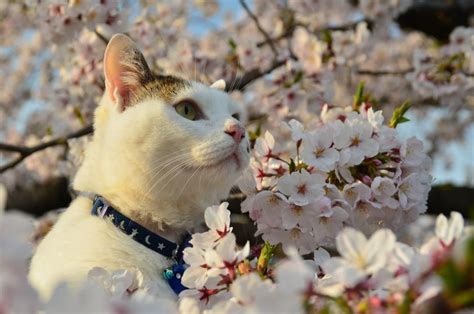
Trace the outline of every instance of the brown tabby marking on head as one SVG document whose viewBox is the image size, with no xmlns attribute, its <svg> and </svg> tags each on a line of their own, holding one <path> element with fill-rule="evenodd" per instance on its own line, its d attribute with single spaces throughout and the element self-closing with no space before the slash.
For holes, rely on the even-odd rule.
<svg viewBox="0 0 474 314">
<path fill-rule="evenodd" d="M 189 82 L 183 79 L 174 76 L 160 75 L 154 75 L 154 77 L 133 93 L 133 96 L 130 103 L 135 104 L 141 102 L 146 99 L 152 99 L 156 98 L 164 100 L 167 103 L 171 103 L 178 93 L 183 90 L 191 86 Z"/>
</svg>

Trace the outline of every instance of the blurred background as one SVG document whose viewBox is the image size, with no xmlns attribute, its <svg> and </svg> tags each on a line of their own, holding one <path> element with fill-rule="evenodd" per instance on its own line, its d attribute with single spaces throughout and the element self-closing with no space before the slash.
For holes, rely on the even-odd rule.
<svg viewBox="0 0 474 314">
<path fill-rule="evenodd" d="M 281 110 L 282 99 L 289 99 L 296 88 L 279 85 L 277 78 L 295 74 L 294 69 L 303 69 L 304 95 L 298 95 L 298 102 L 313 105 L 317 114 L 324 103 L 343 106 L 349 103 L 359 81 L 366 81 L 366 89 L 374 95 L 373 105 L 390 115 L 393 108 L 409 98 L 413 105 L 408 115 L 411 121 L 400 126 L 401 133 L 407 138 L 414 135 L 422 139 L 433 161 L 433 187 L 428 200 L 428 213 L 438 213 L 456 210 L 471 218 L 474 207 L 474 0 L 438 0 L 362 1 L 352 0 L 318 1 L 275 0 L 271 1 L 206 0 L 172 1 L 22 1 L 8 0 L 0 2 L 0 182 L 7 190 L 7 209 L 18 209 L 39 216 L 52 209 L 66 207 L 74 194 L 69 184 L 80 162 L 83 148 L 92 132 L 92 113 L 103 90 L 102 57 L 106 42 L 114 32 L 127 32 L 141 47 L 154 71 L 176 74 L 208 83 L 220 78 L 227 79 L 233 96 L 247 106 L 250 118 L 249 131 L 254 131 L 262 116 L 271 117 L 258 126 L 271 129 L 277 121 L 299 114 L 299 104 L 285 103 L 290 113 L 283 118 L 273 113 Z M 312 48 L 319 58 L 315 61 L 305 55 L 305 40 L 294 34 L 299 27 L 318 38 Z M 241 198 L 232 197 L 233 209 L 237 209 Z"/>
</svg>

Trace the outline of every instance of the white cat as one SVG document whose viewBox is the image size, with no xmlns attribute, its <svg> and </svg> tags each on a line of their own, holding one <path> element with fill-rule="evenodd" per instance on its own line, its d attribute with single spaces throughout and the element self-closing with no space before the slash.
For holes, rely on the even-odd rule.
<svg viewBox="0 0 474 314">
<path fill-rule="evenodd" d="M 222 89 L 226 84 L 221 80 L 209 87 L 193 81 L 188 81 L 172 76 L 156 76 L 151 73 L 142 54 L 128 36 L 117 34 L 110 41 L 104 54 L 105 93 L 95 113 L 93 140 L 87 148 L 84 161 L 75 178 L 73 185 L 76 190 L 102 196 L 123 214 L 170 241 L 177 242 L 183 234 L 201 224 L 205 208 L 226 198 L 232 186 L 249 162 L 249 144 L 239 117 L 243 115 L 242 108 L 233 101 Z M 102 267 L 110 271 L 136 267 L 144 274 L 146 284 L 155 286 L 161 297 L 176 298 L 161 273 L 172 261 L 135 241 L 107 220 L 91 215 L 92 199 L 81 195 L 72 202 L 57 223 L 40 244 L 32 260 L 29 276 L 30 281 L 44 299 L 48 299 L 58 283 L 65 281 L 75 288 L 85 279 L 90 269 L 96 266 Z"/>
</svg>

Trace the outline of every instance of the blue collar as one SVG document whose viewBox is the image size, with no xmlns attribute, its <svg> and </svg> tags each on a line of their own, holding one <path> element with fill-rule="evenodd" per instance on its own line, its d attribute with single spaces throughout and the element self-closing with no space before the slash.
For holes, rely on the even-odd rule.
<svg viewBox="0 0 474 314">
<path fill-rule="evenodd" d="M 180 246 L 179 245 L 166 239 L 151 231 L 124 215 L 112 207 L 105 199 L 100 196 L 95 196 L 91 213 L 96 216 L 106 219 L 116 226 L 119 230 L 128 235 L 134 240 L 147 248 L 175 261 L 172 266 L 164 270 L 163 275 L 173 289 L 177 294 L 186 288 L 181 285 L 181 278 L 186 268 L 183 258 L 183 250 L 187 247 L 191 246 L 190 242 L 191 235 L 187 234 Z"/>
</svg>

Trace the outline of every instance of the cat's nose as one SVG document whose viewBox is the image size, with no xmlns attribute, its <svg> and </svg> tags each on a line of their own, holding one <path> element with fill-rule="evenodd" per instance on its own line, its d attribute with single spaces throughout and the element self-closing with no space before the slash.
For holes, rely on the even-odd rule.
<svg viewBox="0 0 474 314">
<path fill-rule="evenodd" d="M 245 136 L 245 129 L 241 126 L 237 124 L 231 124 L 226 126 L 224 132 L 229 135 L 233 137 L 234 141 L 238 144 L 240 143 Z"/>
</svg>

